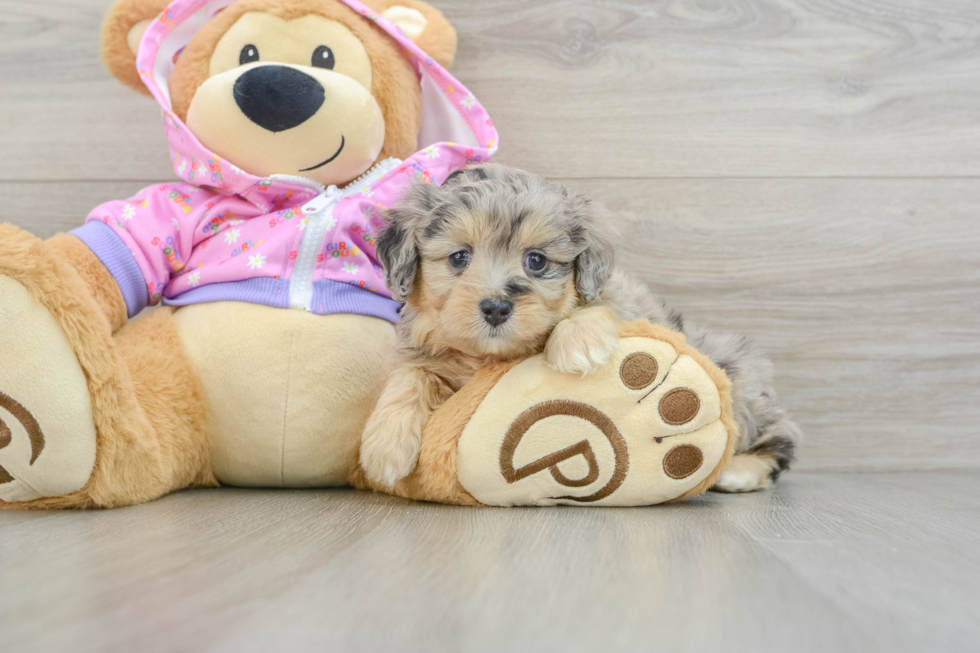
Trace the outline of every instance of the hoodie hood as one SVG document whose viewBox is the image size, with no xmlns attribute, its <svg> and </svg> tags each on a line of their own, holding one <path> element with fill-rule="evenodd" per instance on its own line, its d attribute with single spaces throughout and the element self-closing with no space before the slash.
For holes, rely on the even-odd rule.
<svg viewBox="0 0 980 653">
<path fill-rule="evenodd" d="M 144 33 L 137 57 L 137 70 L 152 95 L 162 107 L 165 131 L 170 145 L 172 162 L 177 176 L 184 181 L 229 195 L 238 195 L 261 208 L 266 208 L 267 199 L 290 191 L 309 190 L 315 181 L 275 174 L 266 178 L 253 175 L 222 159 L 205 147 L 172 110 L 169 80 L 180 54 L 201 27 L 235 0 L 177 0 L 166 8 Z M 463 85 L 423 51 L 394 24 L 356 0 L 335 0 L 348 6 L 365 19 L 373 22 L 405 50 L 418 77 L 422 93 L 423 111 L 419 140 L 420 151 L 410 159 L 425 158 L 425 178 L 418 181 L 441 181 L 453 171 L 471 164 L 489 160 L 498 147 L 498 135 L 485 109 Z M 376 179 L 362 178 L 355 182 L 358 186 L 383 184 L 393 169 Z"/>
</svg>

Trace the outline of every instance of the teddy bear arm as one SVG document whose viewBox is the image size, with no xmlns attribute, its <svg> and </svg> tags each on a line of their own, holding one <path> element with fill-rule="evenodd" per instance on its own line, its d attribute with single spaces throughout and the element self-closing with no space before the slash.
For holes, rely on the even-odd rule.
<svg viewBox="0 0 980 653">
<path fill-rule="evenodd" d="M 55 257 L 68 264 L 77 272 L 109 323 L 113 334 L 125 325 L 128 318 L 127 307 L 122 293 L 116 281 L 102 262 L 88 246 L 73 234 L 58 234 L 47 240 L 45 244 Z"/>
</svg>

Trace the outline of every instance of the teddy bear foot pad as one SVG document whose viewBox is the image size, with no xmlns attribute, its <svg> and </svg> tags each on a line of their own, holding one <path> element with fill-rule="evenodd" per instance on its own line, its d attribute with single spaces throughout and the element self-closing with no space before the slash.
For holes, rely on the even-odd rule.
<svg viewBox="0 0 980 653">
<path fill-rule="evenodd" d="M 649 333 L 623 338 L 609 363 L 587 377 L 562 374 L 547 366 L 542 356 L 530 357 L 506 373 L 486 396 L 460 435 L 458 446 L 458 480 L 463 489 L 479 503 L 498 506 L 559 504 L 621 506 L 658 504 L 702 491 L 712 482 L 731 454 L 734 437 L 730 414 L 727 380 L 708 360 L 689 348 L 678 335 L 646 325 Z"/>
<path fill-rule="evenodd" d="M 0 453 L 0 501 L 14 502 L 67 494 L 83 487 L 91 475 L 96 456 L 96 436 L 87 381 L 73 350 L 54 317 L 20 283 L 6 276 L 0 276 Z"/>
</svg>

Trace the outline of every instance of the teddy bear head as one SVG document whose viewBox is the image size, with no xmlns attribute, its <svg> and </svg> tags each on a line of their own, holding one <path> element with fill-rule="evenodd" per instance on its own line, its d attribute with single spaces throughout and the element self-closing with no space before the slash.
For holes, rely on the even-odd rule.
<svg viewBox="0 0 980 653">
<path fill-rule="evenodd" d="M 274 174 L 304 177 L 325 185 L 343 185 L 367 171 L 375 162 L 390 157 L 405 158 L 416 151 L 422 118 L 422 96 L 417 75 L 405 51 L 382 29 L 341 0 L 212 0 L 215 10 L 181 49 L 173 54 L 174 65 L 166 84 L 172 111 L 207 149 L 244 171 L 264 178 Z M 168 21 L 169 0 L 118 0 L 108 13 L 103 28 L 103 60 L 117 79 L 149 95 L 136 60 L 142 38 L 153 20 Z M 366 0 L 367 8 L 388 20 L 437 62 L 447 67 L 455 55 L 456 33 L 439 11 L 418 0 Z"/>
</svg>

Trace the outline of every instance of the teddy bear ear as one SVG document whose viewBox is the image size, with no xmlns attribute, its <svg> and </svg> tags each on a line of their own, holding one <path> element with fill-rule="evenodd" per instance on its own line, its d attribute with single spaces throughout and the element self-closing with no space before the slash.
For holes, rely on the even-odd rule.
<svg viewBox="0 0 980 653">
<path fill-rule="evenodd" d="M 150 95 L 136 69 L 136 55 L 141 38 L 151 23 L 166 7 L 173 0 L 117 0 L 109 10 L 104 20 L 102 30 L 102 56 L 103 62 L 109 70 L 119 81 L 147 95 Z"/>
<path fill-rule="evenodd" d="M 368 0 L 366 4 L 386 18 L 397 25 L 424 51 L 444 67 L 450 67 L 456 54 L 457 38 L 456 32 L 440 11 L 419 0 Z"/>
</svg>

